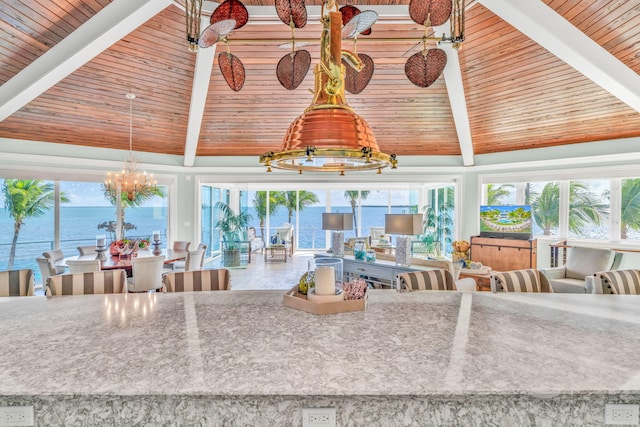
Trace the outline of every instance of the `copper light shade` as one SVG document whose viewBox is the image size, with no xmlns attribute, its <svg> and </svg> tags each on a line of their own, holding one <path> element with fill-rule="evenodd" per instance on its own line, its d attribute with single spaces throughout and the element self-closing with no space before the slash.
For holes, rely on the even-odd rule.
<svg viewBox="0 0 640 427">
<path fill-rule="evenodd" d="M 323 5 L 323 15 L 322 19 L 323 29 L 321 40 L 321 62 L 314 67 L 315 82 L 314 99 L 311 105 L 289 127 L 280 150 L 276 152 L 268 152 L 260 157 L 260 162 L 265 165 L 269 173 L 272 167 L 287 170 L 325 172 L 338 172 L 342 175 L 348 171 L 375 170 L 379 172 L 388 165 L 395 169 L 397 163 L 395 154 L 382 153 L 368 124 L 349 107 L 345 98 L 345 67 L 342 63 L 342 58 L 358 71 L 362 69 L 362 61 L 355 55 L 341 49 L 342 16 L 333 0 Z"/>
</svg>

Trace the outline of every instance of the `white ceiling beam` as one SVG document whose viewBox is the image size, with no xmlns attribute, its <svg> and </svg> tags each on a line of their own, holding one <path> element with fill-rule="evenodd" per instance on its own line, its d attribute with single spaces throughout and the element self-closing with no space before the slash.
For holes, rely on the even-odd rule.
<svg viewBox="0 0 640 427">
<path fill-rule="evenodd" d="M 2 121 L 73 72 L 171 4 L 171 0 L 114 0 L 72 33 L 38 58 L 0 87 L 0 121 Z"/>
<path fill-rule="evenodd" d="M 447 91 L 460 147 L 464 166 L 474 166 L 474 152 L 468 112 L 459 59 L 458 50 L 452 47 L 451 43 L 440 43 L 440 47 L 447 53 L 447 62 L 443 74 L 445 79 Z"/>
<path fill-rule="evenodd" d="M 522 0 L 516 1 L 494 0 L 477 0 L 487 8 L 582 74 L 635 110 L 640 112 L 640 76 L 549 7 L 543 2 L 539 0 Z"/>
<path fill-rule="evenodd" d="M 438 43 L 438 46 L 446 52 L 447 58 L 447 62 L 443 72 L 444 76 L 449 100 L 451 108 L 464 166 L 474 166 L 474 153 L 467 106 L 459 58 L 458 54 L 458 50 L 452 47 L 451 43 Z M 445 34 L 450 36 L 450 22 L 444 24 L 433 28 L 436 34 Z"/>
<path fill-rule="evenodd" d="M 194 72 L 186 137 L 184 156 L 184 166 L 194 166 L 195 162 L 197 148 L 201 129 L 208 91 L 211 79 L 213 64 L 217 46 L 217 43 L 206 49 L 199 48 L 197 54 Z M 202 18 L 201 21 L 201 28 L 205 28 L 209 23 L 209 19 Z"/>
</svg>

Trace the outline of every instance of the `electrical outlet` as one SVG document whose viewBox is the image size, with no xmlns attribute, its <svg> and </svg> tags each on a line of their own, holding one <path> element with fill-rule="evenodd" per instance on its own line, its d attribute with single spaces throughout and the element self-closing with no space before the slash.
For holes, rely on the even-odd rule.
<svg viewBox="0 0 640 427">
<path fill-rule="evenodd" d="M 303 427 L 336 427 L 336 408 L 303 408 L 302 412 L 303 418 Z"/>
<path fill-rule="evenodd" d="M 640 421 L 640 405 L 634 404 L 606 404 L 605 409 L 605 424 L 624 425 L 637 425 Z"/>
<path fill-rule="evenodd" d="M 0 427 L 9 427 L 34 426 L 34 415 L 32 406 L 26 406 L 22 407 L 16 406 L 10 406 L 8 407 L 0 407 Z"/>
</svg>

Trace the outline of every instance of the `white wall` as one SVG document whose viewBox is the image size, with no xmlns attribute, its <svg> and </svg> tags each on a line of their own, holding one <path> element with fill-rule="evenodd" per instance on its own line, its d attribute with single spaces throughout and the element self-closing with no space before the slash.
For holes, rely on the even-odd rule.
<svg viewBox="0 0 640 427">
<path fill-rule="evenodd" d="M 588 172 L 589 176 L 602 177 L 633 170 L 640 176 L 640 137 L 616 140 L 475 156 L 475 166 L 463 167 L 459 156 L 422 156 L 400 157 L 397 170 L 386 170 L 380 175 L 368 172 L 353 173 L 343 177 L 324 173 L 298 175 L 290 172 L 276 171 L 269 173 L 259 164 L 257 156 L 246 156 L 197 158 L 195 167 L 184 167 L 182 156 L 135 152 L 134 156 L 141 160 L 140 168 L 157 176 L 159 183 L 169 186 L 170 204 L 170 240 L 199 240 L 197 229 L 199 210 L 198 184 L 202 182 L 243 184 L 258 183 L 267 186 L 271 184 L 293 183 L 297 188 L 314 185 L 367 185 L 405 183 L 408 187 L 421 182 L 459 182 L 459 238 L 467 239 L 479 231 L 478 214 L 481 182 L 494 177 L 540 175 L 550 179 L 555 176 L 569 176 Z M 128 155 L 128 151 L 6 139 L 0 138 L 0 177 L 31 177 L 45 179 L 69 179 L 102 182 L 107 171 L 120 169 L 122 162 Z"/>
</svg>

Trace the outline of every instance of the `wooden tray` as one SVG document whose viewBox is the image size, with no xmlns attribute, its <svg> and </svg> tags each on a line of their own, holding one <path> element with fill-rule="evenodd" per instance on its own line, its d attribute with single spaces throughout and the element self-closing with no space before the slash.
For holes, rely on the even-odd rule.
<svg viewBox="0 0 640 427">
<path fill-rule="evenodd" d="M 296 285 L 284 295 L 283 300 L 284 305 L 296 309 L 318 315 L 343 313 L 346 312 L 363 311 L 366 309 L 367 301 L 367 295 L 365 292 L 365 298 L 357 300 L 345 300 L 338 302 L 318 302 L 307 300 L 306 295 L 300 294 L 298 291 L 298 286 Z"/>
</svg>

